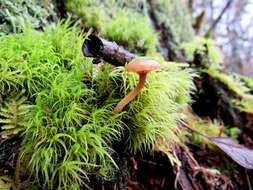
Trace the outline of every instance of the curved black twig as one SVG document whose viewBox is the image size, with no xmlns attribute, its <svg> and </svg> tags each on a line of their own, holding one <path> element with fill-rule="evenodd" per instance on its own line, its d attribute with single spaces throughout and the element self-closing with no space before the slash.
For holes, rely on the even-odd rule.
<svg viewBox="0 0 253 190">
<path fill-rule="evenodd" d="M 94 58 L 93 62 L 96 63 L 101 62 L 99 61 L 103 60 L 111 64 L 118 66 L 123 66 L 128 62 L 133 59 L 136 55 L 126 50 L 119 46 L 116 42 L 112 42 L 104 39 L 100 37 L 95 34 L 90 34 L 86 40 L 84 42 L 82 48 L 82 52 L 84 56 L 88 57 L 92 57 Z"/>
</svg>

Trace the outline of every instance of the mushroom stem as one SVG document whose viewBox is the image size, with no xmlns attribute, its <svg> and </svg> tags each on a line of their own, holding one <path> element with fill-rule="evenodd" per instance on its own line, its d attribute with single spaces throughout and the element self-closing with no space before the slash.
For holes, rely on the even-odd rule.
<svg viewBox="0 0 253 190">
<path fill-rule="evenodd" d="M 126 96 L 122 99 L 114 109 L 114 112 L 117 113 L 121 112 L 126 105 L 136 97 L 136 96 L 140 91 L 144 85 L 147 74 L 148 73 L 140 73 L 139 76 L 139 82 L 133 91 L 132 91 Z"/>
</svg>

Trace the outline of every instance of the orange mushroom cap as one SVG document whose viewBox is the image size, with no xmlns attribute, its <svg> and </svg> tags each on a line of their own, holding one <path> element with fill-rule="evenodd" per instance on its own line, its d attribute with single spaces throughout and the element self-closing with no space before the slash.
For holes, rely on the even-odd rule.
<svg viewBox="0 0 253 190">
<path fill-rule="evenodd" d="M 160 69 L 160 65 L 157 61 L 151 60 L 140 60 L 137 59 L 133 60 L 127 64 L 125 68 L 127 70 L 125 71 L 130 71 L 138 73 L 146 73 L 152 71 L 156 71 Z"/>
</svg>

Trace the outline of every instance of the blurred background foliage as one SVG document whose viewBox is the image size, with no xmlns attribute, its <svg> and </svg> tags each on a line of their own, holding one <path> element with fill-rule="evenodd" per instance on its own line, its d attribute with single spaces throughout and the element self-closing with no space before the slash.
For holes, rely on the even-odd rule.
<svg viewBox="0 0 253 190">
<path fill-rule="evenodd" d="M 41 29 L 48 24 L 56 19 L 56 14 L 54 10 L 54 5 L 48 0 L 42 0 L 44 1 L 38 0 L 0 0 L 0 10 L 1 8 L 0 17 L 0 35 L 8 34 L 13 33 L 18 33 L 23 31 L 26 25 L 31 25 L 31 27 L 37 29 Z"/>
</svg>

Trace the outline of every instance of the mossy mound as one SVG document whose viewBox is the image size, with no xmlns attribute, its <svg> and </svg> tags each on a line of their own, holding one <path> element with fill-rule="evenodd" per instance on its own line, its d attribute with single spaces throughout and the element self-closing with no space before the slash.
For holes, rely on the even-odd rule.
<svg viewBox="0 0 253 190">
<path fill-rule="evenodd" d="M 43 33 L 26 28 L 24 33 L 0 37 L 1 42 L 0 47 L 0 76 L 1 104 L 0 115 L 1 133 L 10 136 L 18 134 L 22 136 L 23 140 L 19 160 L 21 166 L 17 167 L 16 185 L 25 189 L 25 185 L 32 183 L 34 187 L 42 187 L 64 189 L 78 189 L 82 186 L 86 186 L 90 175 L 99 175 L 108 180 L 114 177 L 113 171 L 117 170 L 117 164 L 114 159 L 115 153 L 112 148 L 115 143 L 124 144 L 125 150 L 129 150 L 134 153 L 155 151 L 158 140 L 166 141 L 171 146 L 179 141 L 176 124 L 180 117 L 180 110 L 190 102 L 190 93 L 193 88 L 192 78 L 194 75 L 187 69 L 182 69 L 175 64 L 162 61 L 163 69 L 159 72 L 151 73 L 148 77 L 145 87 L 135 100 L 130 103 L 122 113 L 116 114 L 112 111 L 118 102 L 138 83 L 137 75 L 125 73 L 123 67 L 113 68 L 108 64 L 103 64 L 98 68 L 93 66 L 90 59 L 85 59 L 81 54 L 81 46 L 83 39 L 75 26 L 70 28 L 68 22 L 59 24 L 55 27 L 46 28 Z M 20 168 L 24 168 L 25 173 L 32 176 L 26 183 L 19 183 Z M 176 160 L 167 148 L 169 158 L 172 162 Z"/>
</svg>

